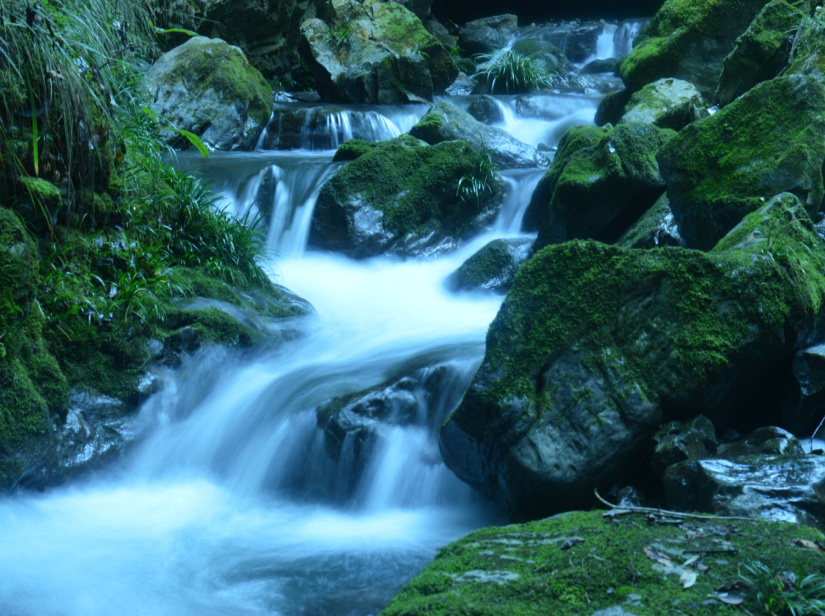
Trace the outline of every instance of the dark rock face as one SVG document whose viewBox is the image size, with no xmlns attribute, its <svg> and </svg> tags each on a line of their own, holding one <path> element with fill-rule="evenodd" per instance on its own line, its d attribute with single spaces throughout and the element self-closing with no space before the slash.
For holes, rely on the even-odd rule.
<svg viewBox="0 0 825 616">
<path fill-rule="evenodd" d="M 722 515 L 745 516 L 794 522 L 822 527 L 825 523 L 825 460 L 822 456 L 779 455 L 752 455 L 739 457 L 687 461 L 670 467 L 665 474 L 665 485 L 668 505 L 679 510 L 707 512 Z"/>
<path fill-rule="evenodd" d="M 663 195 L 616 243 L 620 246 L 628 248 L 651 248 L 669 246 L 679 247 L 684 244 L 675 221 L 666 195 Z"/>
<path fill-rule="evenodd" d="M 818 77 L 797 74 L 778 78 L 758 85 L 715 115 L 688 126 L 663 148 L 658 160 L 676 221 L 688 246 L 704 249 L 710 248 L 748 213 L 760 207 L 768 199 L 779 192 L 788 191 L 798 196 L 812 216 L 820 210 L 825 194 L 822 170 L 825 159 L 825 143 L 821 137 L 825 129 L 825 83 Z"/>
<path fill-rule="evenodd" d="M 503 121 L 504 117 L 502 112 L 495 100 L 491 96 L 486 95 L 475 98 L 468 107 L 468 113 L 478 121 L 488 125 L 491 125 Z"/>
<path fill-rule="evenodd" d="M 588 59 L 596 49 L 598 38 L 603 29 L 603 23 L 596 21 L 584 21 L 575 20 L 567 22 L 562 22 L 551 26 L 530 31 L 530 36 L 547 42 L 559 48 L 571 62 L 582 62 Z"/>
<path fill-rule="evenodd" d="M 423 25 L 415 15 L 395 2 L 348 0 L 327 5 L 321 18 L 307 20 L 301 25 L 302 40 L 301 51 L 317 80 L 319 92 L 324 100 L 335 102 L 385 104 L 431 101 L 434 94 L 443 92 L 457 77 L 458 69 L 447 50 Z"/>
<path fill-rule="evenodd" d="M 488 17 L 468 22 L 459 31 L 458 45 L 469 54 L 478 54 L 491 53 L 503 48 L 514 34 L 518 25 L 518 18 L 511 14 Z"/>
<path fill-rule="evenodd" d="M 198 135 L 204 143 L 218 150 L 253 149 L 270 116 L 273 104 L 272 90 L 259 71 L 250 65 L 240 49 L 233 47 L 221 40 L 197 37 L 163 55 L 147 72 L 147 85 L 153 98 L 152 109 L 165 122 Z M 177 132 L 167 131 L 167 141 L 177 147 L 186 147 L 191 144 Z"/>
<path fill-rule="evenodd" d="M 798 344 L 821 328 L 825 281 L 820 264 L 825 262 L 825 248 L 796 197 L 785 193 L 745 219 L 710 254 L 674 248 L 650 251 L 629 250 L 591 242 L 570 242 L 545 248 L 524 264 L 488 334 L 486 357 L 463 401 L 441 430 L 441 445 L 445 460 L 458 476 L 510 508 L 516 516 L 538 516 L 580 505 L 589 499 L 594 486 L 609 484 L 642 456 L 651 436 L 663 421 L 703 413 L 712 421 L 723 423 L 750 412 L 748 388 L 790 360 Z M 790 261 L 783 265 L 765 251 L 775 254 L 791 250 L 804 255 L 806 263 Z"/>
<path fill-rule="evenodd" d="M 659 173 L 655 155 L 675 133 L 647 124 L 621 124 L 614 128 L 577 127 L 569 130 L 562 139 L 554 161 L 534 192 L 524 220 L 525 231 L 538 224 L 539 233 L 535 249 L 572 239 L 595 239 L 606 242 L 614 242 L 651 206 L 662 193 L 664 182 Z"/>
<path fill-rule="evenodd" d="M 617 124 L 620 120 L 624 112 L 625 107 L 629 101 L 633 92 L 627 89 L 623 89 L 608 94 L 603 98 L 598 107 L 594 119 L 594 123 L 598 126 L 603 126 L 608 123 L 613 124 Z"/>
<path fill-rule="evenodd" d="M 657 476 L 662 477 L 666 469 L 674 464 L 688 460 L 708 458 L 715 454 L 717 445 L 715 429 L 711 421 L 704 416 L 700 415 L 686 422 L 671 422 L 661 427 L 654 436 L 655 446 L 652 459 L 652 467 Z"/>
<path fill-rule="evenodd" d="M 678 78 L 694 84 L 706 98 L 711 99 L 716 89 L 724 60 L 733 50 L 735 41 L 749 26 L 762 7 L 766 4 L 766 0 L 667 0 L 644 30 L 631 54 L 622 61 L 619 71 L 628 88 L 635 91 L 647 84 L 662 78 Z"/>
<path fill-rule="evenodd" d="M 782 405 L 782 412 L 781 417 L 782 425 L 798 434 L 805 435 L 811 434 L 825 416 L 825 345 L 820 345 L 797 352 L 793 361 L 791 382 Z"/>
<path fill-rule="evenodd" d="M 450 289 L 457 291 L 481 291 L 506 292 L 512 285 L 519 267 L 528 259 L 532 242 L 528 240 L 505 240 L 501 239 L 492 241 L 471 257 L 447 279 L 447 284 Z"/>
<path fill-rule="evenodd" d="M 495 165 L 502 169 L 519 168 L 534 168 L 547 166 L 549 160 L 535 148 L 516 139 L 502 129 L 490 126 L 478 121 L 469 113 L 447 101 L 439 101 L 428 112 L 410 131 L 410 135 L 432 145 L 448 141 L 459 140 L 465 141 L 478 151 L 486 151 Z"/>
<path fill-rule="evenodd" d="M 457 192 L 461 178 L 478 174 L 481 157 L 465 142 L 451 141 L 429 146 L 408 135 L 397 139 L 378 144 L 339 171 L 321 190 L 313 217 L 310 241 L 312 245 L 344 253 L 353 258 L 365 258 L 386 253 L 404 256 L 442 252 L 453 248 L 461 241 L 477 233 L 492 221 L 503 194 L 503 184 L 499 177 L 491 174 L 485 180 L 487 189 L 479 192 L 478 199 L 462 199 Z"/>
<path fill-rule="evenodd" d="M 774 0 L 763 7 L 746 32 L 738 38 L 734 50 L 725 58 L 723 69 L 716 92 L 716 100 L 722 105 L 726 105 L 759 83 L 776 77 L 789 60 L 795 27 L 800 23 L 800 12 L 784 0 Z"/>
</svg>

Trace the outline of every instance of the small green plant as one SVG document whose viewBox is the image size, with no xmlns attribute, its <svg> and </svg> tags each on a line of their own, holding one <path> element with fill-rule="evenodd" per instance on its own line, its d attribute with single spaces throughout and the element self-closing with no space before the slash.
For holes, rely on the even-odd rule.
<svg viewBox="0 0 825 616">
<path fill-rule="evenodd" d="M 506 93 L 518 93 L 531 91 L 552 85 L 551 75 L 547 72 L 539 62 L 532 58 L 527 57 L 517 51 L 511 49 L 501 51 L 491 54 L 483 54 L 475 56 L 476 63 L 480 63 L 478 72 L 473 76 L 480 76 L 487 80 L 490 87 L 491 92 L 502 91 Z"/>
<path fill-rule="evenodd" d="M 774 571 L 759 561 L 743 567 L 747 573 L 739 575 L 755 594 L 755 600 L 764 614 L 779 616 L 812 616 L 825 614 L 825 574 L 811 574 L 803 577 L 787 572 Z"/>
<path fill-rule="evenodd" d="M 339 25 L 328 29 L 326 36 L 327 40 L 334 48 L 341 48 L 348 44 L 352 35 L 352 28 L 348 25 Z"/>
<path fill-rule="evenodd" d="M 482 150 L 472 172 L 461 177 L 457 186 L 457 195 L 462 202 L 471 200 L 475 201 L 476 205 L 480 206 L 481 197 L 486 193 L 492 194 L 496 176 L 497 176 L 497 169 L 492 160 L 484 145 L 482 145 Z"/>
</svg>

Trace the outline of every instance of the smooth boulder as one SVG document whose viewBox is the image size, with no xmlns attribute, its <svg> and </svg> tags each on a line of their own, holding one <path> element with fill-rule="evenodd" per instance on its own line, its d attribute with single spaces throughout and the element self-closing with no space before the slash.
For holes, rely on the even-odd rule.
<svg viewBox="0 0 825 616">
<path fill-rule="evenodd" d="M 273 107 L 272 89 L 257 69 L 251 66 L 241 50 L 219 39 L 196 37 L 163 55 L 146 72 L 146 83 L 152 98 L 152 110 L 163 122 L 195 134 L 208 146 L 220 150 L 253 149 L 269 118 Z M 184 148 L 191 145 L 185 137 L 174 131 L 165 131 L 166 140 L 176 147 Z"/>
<path fill-rule="evenodd" d="M 519 268 L 528 258 L 532 241 L 528 239 L 498 239 L 489 243 L 463 263 L 447 280 L 447 287 L 454 291 L 477 291 L 506 292 L 512 285 Z"/>
<path fill-rule="evenodd" d="M 525 231 L 539 226 L 535 249 L 572 239 L 594 239 L 610 243 L 615 241 L 657 201 L 665 186 L 656 161 L 656 155 L 676 133 L 648 124 L 619 124 L 614 128 L 578 127 L 570 129 L 561 140 L 555 159 L 533 193 L 524 221 Z"/>
<path fill-rule="evenodd" d="M 593 487 L 613 483 L 641 459 L 651 436 L 663 421 L 701 413 L 717 424 L 751 412 L 750 401 L 773 382 L 768 377 L 792 357 L 796 346 L 820 330 L 825 296 L 825 247 L 796 197 L 785 193 L 749 216 L 710 253 L 673 248 L 652 251 L 625 249 L 589 241 L 574 241 L 544 248 L 524 265 L 488 333 L 485 359 L 463 401 L 441 429 L 441 446 L 445 461 L 457 475 L 523 518 L 544 515 L 590 502 Z"/>
<path fill-rule="evenodd" d="M 408 133 L 432 145 L 446 141 L 457 140 L 465 141 L 478 151 L 488 153 L 493 163 L 502 169 L 519 168 L 533 168 L 546 166 L 549 162 L 545 156 L 535 148 L 518 140 L 504 130 L 480 122 L 466 111 L 452 103 L 443 100 L 436 103 Z"/>
<path fill-rule="evenodd" d="M 667 78 L 649 84 L 631 96 L 619 121 L 626 123 L 636 122 L 653 124 L 661 128 L 667 128 L 679 131 L 697 118 L 698 114 L 697 110 L 704 107 L 704 99 L 697 89 L 690 83 L 682 80 Z"/>
<path fill-rule="evenodd" d="M 472 178 L 478 175 L 482 157 L 465 142 L 450 141 L 430 146 L 410 136 L 402 137 L 376 145 L 343 168 L 322 187 L 314 212 L 309 240 L 310 245 L 342 253 L 353 258 L 366 258 L 386 253 L 402 256 L 420 255 L 451 250 L 492 222 L 503 192 L 502 180 L 496 175 L 478 176 L 487 188 L 479 192 L 478 199 L 461 197 L 458 186 L 463 178 Z"/>
<path fill-rule="evenodd" d="M 825 161 L 825 82 L 819 76 L 792 74 L 759 84 L 716 114 L 688 126 L 664 147 L 658 158 L 660 170 L 667 184 L 667 192 L 676 222 L 688 246 L 708 250 L 747 214 L 761 207 L 766 200 L 781 192 L 791 192 L 800 198 L 812 217 L 820 211 L 825 193 L 822 168 Z"/>
<path fill-rule="evenodd" d="M 446 48 L 428 31 L 414 14 L 397 3 L 378 0 L 333 0 L 326 5 L 320 17 L 305 21 L 301 27 L 302 38 L 301 53 L 316 78 L 319 92 L 324 100 L 334 102 L 377 104 L 392 104 L 431 101 L 434 94 L 442 93 L 458 76 L 458 69 Z"/>
<path fill-rule="evenodd" d="M 617 241 L 617 245 L 629 248 L 652 248 L 668 246 L 684 246 L 684 242 L 676 225 L 666 193 Z"/>
</svg>

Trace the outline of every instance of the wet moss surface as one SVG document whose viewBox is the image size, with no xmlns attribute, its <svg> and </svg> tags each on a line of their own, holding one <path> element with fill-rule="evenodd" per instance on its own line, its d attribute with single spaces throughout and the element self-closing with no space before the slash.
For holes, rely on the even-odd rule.
<svg viewBox="0 0 825 616">
<path fill-rule="evenodd" d="M 444 548 L 426 569 L 411 581 L 383 612 L 383 616 L 444 615 L 592 615 L 600 612 L 641 616 L 742 614 L 742 606 L 760 614 L 755 591 L 743 582 L 744 566 L 760 562 L 777 571 L 790 571 L 799 575 L 820 572 L 825 568 L 825 556 L 816 546 L 825 540 L 820 532 L 809 527 L 765 521 L 702 520 L 686 519 L 652 524 L 641 514 L 604 517 L 601 511 L 568 513 L 532 523 L 480 530 Z"/>
</svg>

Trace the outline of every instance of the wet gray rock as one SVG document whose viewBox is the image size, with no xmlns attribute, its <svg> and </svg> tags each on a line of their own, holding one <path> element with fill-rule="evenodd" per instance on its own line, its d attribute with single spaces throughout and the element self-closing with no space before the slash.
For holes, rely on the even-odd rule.
<svg viewBox="0 0 825 616">
<path fill-rule="evenodd" d="M 483 290 L 504 293 L 512 286 L 519 267 L 526 261 L 530 254 L 531 240 L 517 239 L 506 240 L 501 239 L 490 242 L 461 265 L 447 280 L 448 288 L 455 291 L 472 291 Z"/>
<path fill-rule="evenodd" d="M 729 459 L 745 456 L 760 455 L 804 455 L 805 451 L 797 438 L 784 429 L 776 427 L 764 427 L 753 431 L 745 437 L 732 443 L 721 444 L 718 448 L 718 457 Z"/>
<path fill-rule="evenodd" d="M 819 345 L 798 352 L 793 360 L 791 381 L 782 404 L 781 422 L 783 426 L 801 435 L 810 435 L 817 426 L 825 417 L 825 345 Z"/>
<path fill-rule="evenodd" d="M 480 122 L 489 125 L 502 122 L 504 118 L 502 111 L 496 102 L 491 96 L 483 95 L 473 99 L 467 110 L 470 115 Z"/>
<path fill-rule="evenodd" d="M 704 99 L 698 90 L 690 83 L 682 80 L 665 78 L 647 85 L 632 95 L 625 107 L 624 112 L 619 121 L 627 123 L 637 122 L 653 124 L 662 128 L 679 130 L 696 119 L 700 108 L 704 108 Z"/>
<path fill-rule="evenodd" d="M 587 64 L 580 70 L 580 74 L 587 75 L 609 73 L 615 73 L 619 61 L 615 59 L 598 59 L 592 61 Z"/>
<path fill-rule="evenodd" d="M 666 469 L 671 465 L 688 460 L 700 459 L 712 457 L 716 453 L 717 441 L 714 427 L 712 422 L 704 416 L 700 415 L 686 422 L 671 422 L 664 425 L 658 430 L 653 439 L 655 444 L 652 460 L 652 466 L 655 473 L 661 478 L 664 474 Z"/>
<path fill-rule="evenodd" d="M 667 246 L 683 246 L 684 242 L 681 237 L 665 193 L 616 243 L 618 245 L 630 248 L 651 248 Z"/>
<path fill-rule="evenodd" d="M 599 36 L 603 30 L 603 22 L 574 20 L 559 23 L 536 29 L 531 30 L 529 36 L 538 38 L 557 46 L 567 57 L 572 62 L 583 62 L 595 53 Z"/>
<path fill-rule="evenodd" d="M 617 91 L 609 93 L 603 98 L 598 107 L 594 119 L 594 123 L 598 126 L 603 126 L 607 124 L 617 124 L 624 113 L 624 110 L 632 95 L 632 91 L 626 89 L 622 89 Z"/>
<path fill-rule="evenodd" d="M 668 506 L 677 510 L 706 512 L 721 515 L 756 517 L 825 527 L 825 457 L 810 455 L 756 455 L 721 459 L 691 460 L 672 466 L 666 471 L 664 481 Z"/>
<path fill-rule="evenodd" d="M 501 169 L 520 168 L 537 168 L 546 167 L 549 163 L 549 159 L 535 148 L 517 140 L 504 130 L 484 124 L 459 107 L 447 101 L 442 100 L 435 104 L 419 122 L 410 131 L 410 135 L 433 145 L 447 141 L 462 140 L 468 143 L 479 152 L 486 151 L 490 156 L 494 164 Z"/>
<path fill-rule="evenodd" d="M 482 54 L 494 52 L 504 47 L 513 36 L 518 26 L 517 16 L 510 14 L 479 19 L 469 22 L 460 28 L 458 44 L 467 54 Z"/>
<path fill-rule="evenodd" d="M 161 118 L 161 122 L 195 134 L 208 146 L 222 150 L 250 149 L 254 147 L 270 116 L 273 104 L 272 90 L 259 71 L 250 65 L 242 51 L 219 39 L 197 37 L 161 56 L 146 72 L 146 84 L 152 98 L 151 109 Z M 175 131 L 164 131 L 164 138 L 175 147 L 185 148 L 191 146 L 188 140 Z"/>
</svg>

